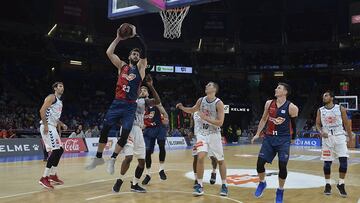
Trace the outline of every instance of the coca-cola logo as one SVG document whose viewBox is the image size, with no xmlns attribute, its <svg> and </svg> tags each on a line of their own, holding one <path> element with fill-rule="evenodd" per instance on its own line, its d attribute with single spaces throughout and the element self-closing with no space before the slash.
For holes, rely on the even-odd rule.
<svg viewBox="0 0 360 203">
<path fill-rule="evenodd" d="M 72 139 L 67 139 L 64 144 L 65 150 L 66 151 L 80 151 L 80 145 L 78 144 L 78 140 Z"/>
</svg>

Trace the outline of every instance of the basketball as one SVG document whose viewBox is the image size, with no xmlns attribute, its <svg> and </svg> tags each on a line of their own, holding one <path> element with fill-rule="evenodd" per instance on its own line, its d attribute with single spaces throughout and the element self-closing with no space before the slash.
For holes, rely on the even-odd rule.
<svg viewBox="0 0 360 203">
<path fill-rule="evenodd" d="M 132 25 L 128 23 L 124 23 L 120 26 L 119 31 L 119 36 L 123 38 L 128 38 L 132 36 L 133 34 L 133 30 L 131 26 Z"/>
</svg>

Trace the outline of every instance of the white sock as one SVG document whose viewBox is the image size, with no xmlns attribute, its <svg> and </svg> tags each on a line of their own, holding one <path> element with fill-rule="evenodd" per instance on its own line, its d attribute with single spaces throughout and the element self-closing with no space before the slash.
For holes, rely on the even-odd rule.
<svg viewBox="0 0 360 203">
<path fill-rule="evenodd" d="M 161 170 L 164 170 L 164 163 L 160 163 L 159 173 Z"/>
<path fill-rule="evenodd" d="M 326 184 L 331 184 L 331 179 L 325 179 Z"/>
<path fill-rule="evenodd" d="M 48 177 L 50 173 L 50 171 L 51 169 L 46 167 L 43 174 L 43 177 Z"/>
<path fill-rule="evenodd" d="M 200 186 L 203 187 L 203 183 L 202 179 L 197 179 L 198 184 L 202 185 Z"/>
<path fill-rule="evenodd" d="M 52 167 L 50 173 L 50 175 L 56 175 L 57 171 L 57 167 L 53 166 Z"/>
<path fill-rule="evenodd" d="M 222 184 L 228 185 L 227 184 L 226 179 L 224 180 L 222 180 Z"/>
<path fill-rule="evenodd" d="M 149 175 L 150 177 L 151 173 L 151 168 L 146 168 L 146 175 Z"/>
<path fill-rule="evenodd" d="M 194 173 L 195 180 L 197 180 L 197 173 Z"/>
<path fill-rule="evenodd" d="M 137 185 L 135 184 L 139 183 L 140 180 L 134 176 L 133 178 L 133 182 L 132 185 Z"/>
<path fill-rule="evenodd" d="M 123 180 L 124 176 L 125 175 L 120 174 L 118 179 L 119 179 Z"/>
<path fill-rule="evenodd" d="M 343 179 L 339 179 L 339 185 L 346 183 L 345 182 L 345 180 Z"/>
<path fill-rule="evenodd" d="M 213 168 L 212 173 L 216 173 L 216 169 L 214 169 Z"/>
</svg>

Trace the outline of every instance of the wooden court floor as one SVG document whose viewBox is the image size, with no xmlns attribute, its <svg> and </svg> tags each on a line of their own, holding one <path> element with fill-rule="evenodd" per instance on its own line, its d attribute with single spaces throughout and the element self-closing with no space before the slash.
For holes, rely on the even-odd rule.
<svg viewBox="0 0 360 203">
<path fill-rule="evenodd" d="M 274 202 L 275 189 L 267 189 L 262 199 L 254 199 L 253 194 L 255 188 L 238 187 L 233 184 L 229 184 L 229 196 L 225 198 L 218 196 L 220 185 L 204 184 L 205 195 L 201 197 L 192 197 L 193 180 L 184 176 L 192 170 L 192 161 L 191 150 L 168 151 L 166 162 L 166 166 L 168 178 L 166 181 L 160 181 L 158 174 L 158 153 L 153 154 L 153 173 L 151 183 L 146 187 L 149 192 L 142 194 L 130 192 L 130 185 L 136 164 L 135 159 L 130 168 L 120 193 L 112 194 L 111 189 L 117 176 L 122 158 L 118 157 L 116 174 L 112 176 L 106 173 L 105 165 L 99 167 L 92 171 L 85 171 L 84 166 L 88 158 L 86 157 L 62 159 L 59 166 L 59 175 L 66 183 L 62 186 L 57 186 L 51 191 L 44 189 L 38 184 L 38 180 L 42 173 L 45 163 L 41 161 L 35 161 L 8 163 L 0 163 L 0 203 L 13 202 L 39 203 L 82 202 L 120 202 L 133 203 L 138 202 L 145 203 L 162 202 L 167 203 L 190 202 L 203 202 L 210 203 L 221 202 L 225 203 L 236 202 L 248 202 L 253 203 Z M 351 154 L 346 183 L 348 198 L 340 198 L 333 183 L 333 193 L 330 197 L 322 195 L 323 185 L 311 188 L 291 189 L 285 189 L 284 202 L 293 203 L 303 202 L 309 203 L 332 202 L 337 203 L 358 202 L 360 195 L 360 154 L 359 149 Z M 318 159 L 320 151 L 293 147 L 291 151 L 293 158 L 289 162 L 289 172 L 295 172 L 302 174 L 315 175 L 308 178 L 304 178 L 290 185 L 305 185 L 309 182 L 313 181 L 313 177 L 322 176 L 322 162 Z M 229 170 L 246 169 L 251 170 L 255 169 L 256 157 L 260 145 L 225 146 L 225 159 Z M 332 169 L 332 179 L 337 180 L 338 163 L 334 163 Z M 277 160 L 271 165 L 267 165 L 266 168 L 277 170 Z M 210 161 L 207 161 L 207 169 L 210 169 Z M 293 178 L 302 178 L 300 174 Z"/>
</svg>

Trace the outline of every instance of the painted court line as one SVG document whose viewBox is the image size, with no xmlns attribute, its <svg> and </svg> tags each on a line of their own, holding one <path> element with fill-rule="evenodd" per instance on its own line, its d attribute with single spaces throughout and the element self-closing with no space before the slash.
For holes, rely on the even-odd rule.
<svg viewBox="0 0 360 203">
<path fill-rule="evenodd" d="M 113 193 L 97 196 L 85 199 L 87 201 L 96 200 L 112 196 L 116 196 L 126 194 L 134 194 L 134 192 L 122 192 L 117 194 Z M 191 194 L 192 196 L 192 192 L 183 191 L 167 190 L 156 190 L 154 191 L 147 191 L 147 193 L 174 193 Z M 204 196 L 217 197 L 215 198 L 225 199 L 238 203 L 242 203 L 241 201 L 231 198 L 227 197 L 223 197 L 218 195 L 210 194 L 204 194 Z M 195 196 L 194 198 L 196 198 Z"/>
<path fill-rule="evenodd" d="M 57 186 L 55 190 L 54 191 L 61 189 L 63 189 L 75 187 L 91 184 L 95 183 L 108 182 L 106 181 L 116 180 L 116 177 L 109 179 L 105 179 L 93 180 L 89 182 L 77 184 L 71 185 L 66 186 L 68 185 L 62 186 L 64 185 Z M 10 195 L 5 196 L 1 196 L 0 199 L 3 199 L 8 198 L 21 196 L 33 194 L 43 192 L 51 192 L 51 190 L 47 191 L 45 190 L 47 189 L 41 189 L 43 190 L 33 191 L 27 192 Z M 169 169 L 165 171 L 179 171 L 181 170 L 173 169 Z M 126 176 L 123 178 L 129 178 L 134 176 Z M 159 172 L 151 172 L 151 174 L 157 173 Z"/>
</svg>

